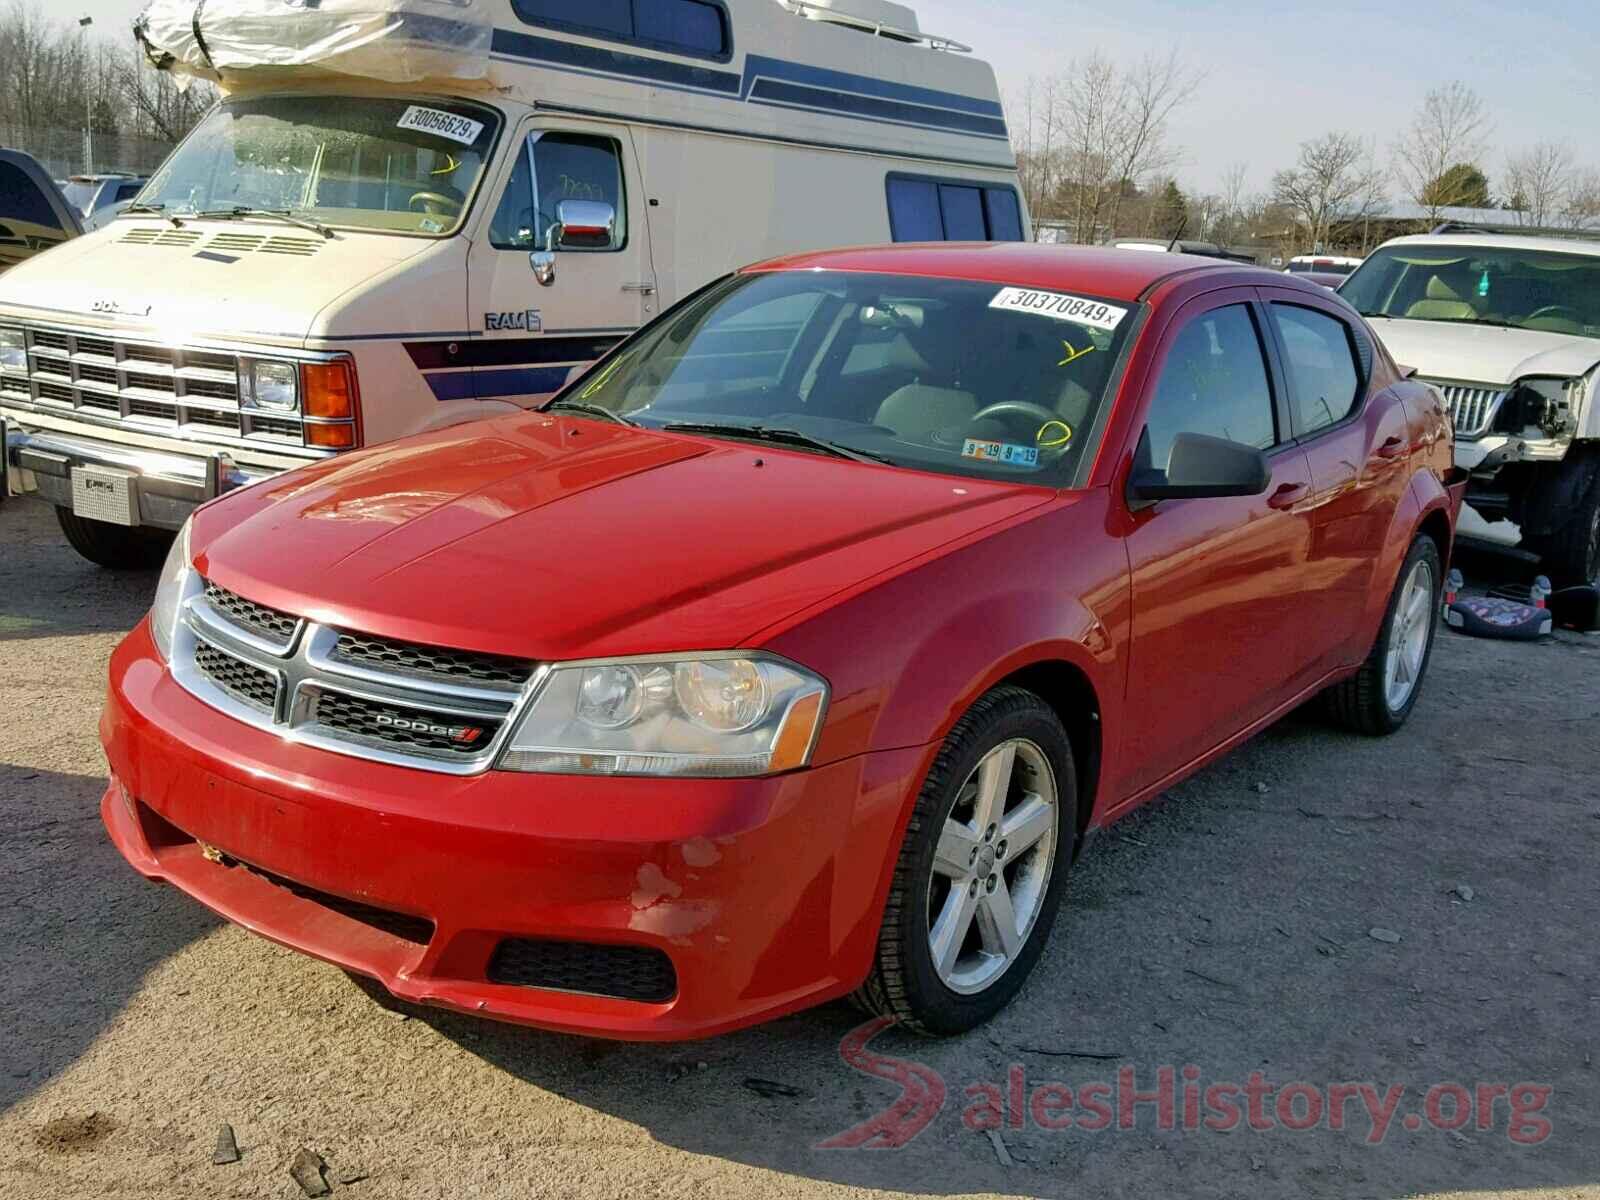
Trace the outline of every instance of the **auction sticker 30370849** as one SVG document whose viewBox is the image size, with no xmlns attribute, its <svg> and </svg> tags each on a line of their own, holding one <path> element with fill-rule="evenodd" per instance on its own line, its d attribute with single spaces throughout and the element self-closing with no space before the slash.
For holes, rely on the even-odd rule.
<svg viewBox="0 0 1600 1200">
<path fill-rule="evenodd" d="M 1102 301 L 1060 293 L 1015 287 L 1008 287 L 1001 290 L 988 305 L 992 309 L 1033 314 L 1106 331 L 1114 331 L 1128 313 L 1127 309 Z"/>
</svg>

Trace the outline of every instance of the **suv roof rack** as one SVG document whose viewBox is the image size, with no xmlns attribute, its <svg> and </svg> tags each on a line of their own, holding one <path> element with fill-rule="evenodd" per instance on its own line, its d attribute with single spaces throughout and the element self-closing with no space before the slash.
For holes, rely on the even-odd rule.
<svg viewBox="0 0 1600 1200">
<path fill-rule="evenodd" d="M 1588 241 L 1600 241 L 1600 229 L 1580 229 L 1525 226 L 1512 226 L 1494 227 L 1458 221 L 1446 221 L 1428 231 L 1430 236 L 1455 235 L 1516 236 Z"/>
</svg>

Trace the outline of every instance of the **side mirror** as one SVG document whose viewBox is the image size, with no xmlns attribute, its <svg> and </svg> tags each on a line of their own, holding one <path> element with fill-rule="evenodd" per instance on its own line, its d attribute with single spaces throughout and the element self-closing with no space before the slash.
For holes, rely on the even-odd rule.
<svg viewBox="0 0 1600 1200">
<path fill-rule="evenodd" d="M 578 200 L 564 200 L 557 205 L 557 219 L 547 231 L 545 248 L 530 254 L 530 262 L 537 280 L 543 286 L 552 286 L 556 278 L 556 251 L 563 246 L 590 249 L 609 249 L 615 241 L 616 211 L 612 205 L 601 202 Z"/>
<path fill-rule="evenodd" d="M 1174 441 L 1168 466 L 1165 471 L 1146 465 L 1137 465 L 1129 480 L 1128 494 L 1129 504 L 1139 509 L 1163 500 L 1253 496 L 1265 493 L 1270 483 L 1271 473 L 1265 454 L 1258 449 L 1236 442 L 1194 433 L 1180 433 Z M 1148 464 L 1151 458 L 1146 429 L 1136 457 L 1136 464 Z"/>
</svg>

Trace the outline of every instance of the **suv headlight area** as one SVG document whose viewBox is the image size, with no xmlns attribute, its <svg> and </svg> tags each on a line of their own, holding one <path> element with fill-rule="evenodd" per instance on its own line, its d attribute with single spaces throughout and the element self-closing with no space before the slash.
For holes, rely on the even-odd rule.
<svg viewBox="0 0 1600 1200">
<path fill-rule="evenodd" d="M 183 603 L 189 593 L 192 574 L 190 536 L 192 520 L 184 524 L 173 544 L 162 569 L 150 615 L 151 635 L 163 660 L 170 663 L 176 626 Z"/>
<path fill-rule="evenodd" d="M 764 655 L 732 653 L 594 662 L 552 667 L 498 763 L 499 769 L 550 774 L 724 778 L 765 776 L 808 766 L 829 700 L 827 682 L 791 663 Z"/>
</svg>

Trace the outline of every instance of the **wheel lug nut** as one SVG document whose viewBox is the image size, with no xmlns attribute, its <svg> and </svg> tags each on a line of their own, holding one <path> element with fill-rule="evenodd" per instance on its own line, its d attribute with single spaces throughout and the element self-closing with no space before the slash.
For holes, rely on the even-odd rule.
<svg viewBox="0 0 1600 1200">
<path fill-rule="evenodd" d="M 979 890 L 979 883 L 977 880 L 973 880 L 970 885 L 969 894 L 971 897 L 976 898 Z"/>
<path fill-rule="evenodd" d="M 976 863 L 980 852 L 975 848 L 970 852 L 969 859 L 969 865 Z"/>
<path fill-rule="evenodd" d="M 993 842 L 997 832 L 997 826 L 991 824 L 985 832 L 984 838 L 985 842 Z"/>
<path fill-rule="evenodd" d="M 987 893 L 992 894 L 997 890 L 998 882 L 998 877 L 991 875 L 987 880 L 985 886 Z"/>
<path fill-rule="evenodd" d="M 1008 852 L 1008 844 L 1005 840 L 1001 840 L 996 847 L 996 858 L 1004 858 Z"/>
</svg>

